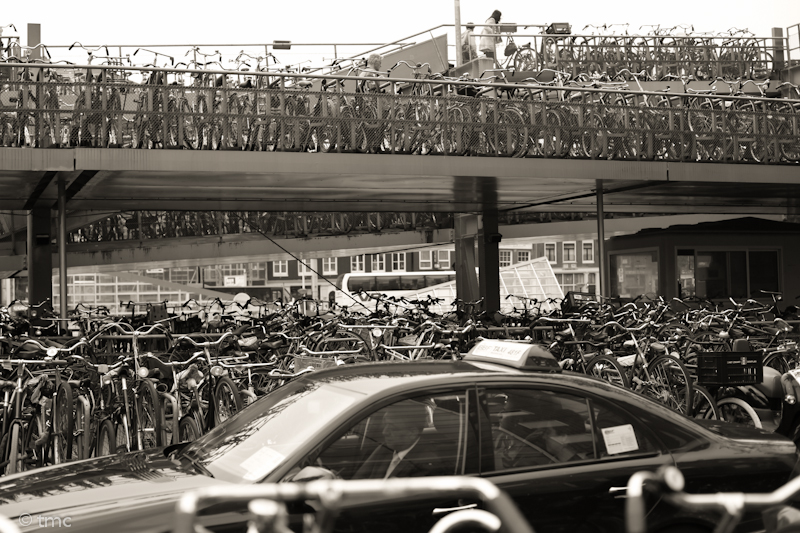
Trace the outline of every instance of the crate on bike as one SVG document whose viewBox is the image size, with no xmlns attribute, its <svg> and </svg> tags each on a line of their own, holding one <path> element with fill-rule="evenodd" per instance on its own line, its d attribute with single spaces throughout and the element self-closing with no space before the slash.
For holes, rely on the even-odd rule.
<svg viewBox="0 0 800 533">
<path fill-rule="evenodd" d="M 589 293 L 573 291 L 569 291 L 564 298 L 561 305 L 563 313 L 573 313 L 578 311 L 588 303 L 598 303 L 597 295 Z"/>
<path fill-rule="evenodd" d="M 760 383 L 763 379 L 763 354 L 759 352 L 702 352 L 698 354 L 697 365 L 697 383 L 704 386 L 713 385 L 744 385 Z"/>
<path fill-rule="evenodd" d="M 571 34 L 571 25 L 567 23 L 552 23 L 546 28 L 545 33 L 550 34 Z"/>
<path fill-rule="evenodd" d="M 328 358 L 308 356 L 294 356 L 294 371 L 296 372 L 311 367 L 316 370 L 333 367 L 337 365 L 336 360 L 332 358 Z"/>
</svg>

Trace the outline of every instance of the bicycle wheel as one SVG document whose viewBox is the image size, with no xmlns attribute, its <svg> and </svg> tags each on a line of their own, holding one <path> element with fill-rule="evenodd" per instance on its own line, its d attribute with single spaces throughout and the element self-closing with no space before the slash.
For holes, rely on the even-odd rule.
<svg viewBox="0 0 800 533">
<path fill-rule="evenodd" d="M 94 457 L 101 457 L 115 454 L 117 450 L 116 431 L 113 423 L 109 419 L 105 419 L 99 425 L 95 450 Z"/>
<path fill-rule="evenodd" d="M 538 60 L 535 52 L 532 48 L 522 47 L 518 48 L 513 59 L 515 72 L 532 71 L 538 69 Z"/>
<path fill-rule="evenodd" d="M 19 423 L 14 423 L 5 437 L 6 439 L 5 446 L 7 450 L 6 454 L 7 462 L 5 474 L 13 474 L 22 470 L 21 469 L 20 458 L 21 458 L 20 447 L 22 444 L 20 441 L 20 432 L 21 428 Z"/>
<path fill-rule="evenodd" d="M 684 414 L 690 413 L 692 402 L 692 381 L 684 365 L 674 357 L 667 355 L 663 355 L 656 358 L 647 368 L 649 375 L 649 380 L 642 392 L 673 409 Z"/>
<path fill-rule="evenodd" d="M 54 430 L 55 444 L 54 446 L 55 456 L 54 460 L 56 464 L 68 461 L 73 459 L 72 455 L 74 422 L 74 399 L 72 387 L 68 382 L 62 382 L 57 392 L 55 406 L 55 419 Z"/>
<path fill-rule="evenodd" d="M 78 460 L 90 457 L 91 435 L 88 428 L 89 420 L 86 415 L 86 401 L 85 397 L 79 395 L 75 402 L 73 440 L 72 460 Z"/>
<path fill-rule="evenodd" d="M 690 416 L 701 419 L 719 419 L 720 417 L 718 406 L 713 396 L 705 387 L 695 384 L 692 386 L 692 408 Z"/>
<path fill-rule="evenodd" d="M 135 449 L 135 443 L 131 438 L 131 430 L 130 423 L 126 416 L 123 412 L 116 424 L 115 431 L 116 440 L 115 445 L 115 453 L 123 453 Z"/>
<path fill-rule="evenodd" d="M 137 433 L 141 431 L 142 445 L 144 449 L 154 448 L 163 445 L 163 437 L 162 422 L 163 416 L 161 412 L 162 406 L 159 400 L 158 394 L 152 382 L 147 380 L 143 380 L 139 382 L 138 391 L 139 400 L 137 406 L 137 418 L 136 425 Z"/>
<path fill-rule="evenodd" d="M 243 409 L 243 402 L 237 387 L 231 378 L 227 376 L 222 376 L 217 382 L 214 392 L 214 417 L 215 425 L 218 425 Z"/>
<path fill-rule="evenodd" d="M 773 352 L 765 357 L 763 361 L 763 366 L 773 368 L 777 370 L 782 374 L 788 372 L 791 368 L 790 363 L 786 358 L 784 352 Z"/>
<path fill-rule="evenodd" d="M 721 399 L 717 403 L 720 419 L 730 422 L 754 427 L 758 428 L 762 428 L 762 424 L 760 418 L 753 408 L 746 402 L 739 398 L 730 397 Z"/>
<path fill-rule="evenodd" d="M 190 442 L 197 439 L 201 436 L 201 430 L 199 425 L 192 414 L 188 414 L 182 418 L 179 423 L 179 437 L 178 442 Z"/>
<path fill-rule="evenodd" d="M 341 359 L 350 358 L 356 358 L 364 360 L 375 360 L 375 354 L 371 347 L 369 342 L 364 340 L 361 336 L 354 332 L 344 331 L 339 331 L 330 336 L 323 337 L 317 342 L 312 351 L 319 352 L 347 352 L 339 355 Z"/>
<path fill-rule="evenodd" d="M 608 356 L 601 355 L 593 358 L 587 362 L 587 374 L 597 377 L 614 385 L 624 388 L 629 388 L 630 384 L 624 367 L 618 363 L 616 359 Z"/>
<path fill-rule="evenodd" d="M 23 457 L 22 461 L 20 461 L 22 468 L 27 469 L 42 467 L 48 465 L 48 459 L 46 455 L 47 432 L 43 413 L 38 413 L 32 417 L 25 428 L 24 434 Z"/>
</svg>

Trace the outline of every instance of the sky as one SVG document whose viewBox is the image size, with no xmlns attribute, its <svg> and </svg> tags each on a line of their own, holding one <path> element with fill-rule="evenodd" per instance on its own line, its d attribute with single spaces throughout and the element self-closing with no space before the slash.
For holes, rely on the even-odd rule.
<svg viewBox="0 0 800 533">
<path fill-rule="evenodd" d="M 0 25 L 15 24 L 23 45 L 27 43 L 27 23 L 41 23 L 42 42 L 50 47 L 80 42 L 86 45 L 128 45 L 145 47 L 159 44 L 202 45 L 233 45 L 270 43 L 274 40 L 289 40 L 295 43 L 364 43 L 393 41 L 442 24 L 452 24 L 455 19 L 456 0 L 404 0 L 396 2 L 377 2 L 370 0 L 331 0 L 212 2 L 177 2 L 173 0 L 139 0 L 125 3 L 91 0 L 68 2 L 61 0 L 38 0 L 34 2 L 8 2 L 3 6 Z M 495 8 L 503 11 L 503 21 L 524 24 L 571 23 L 574 33 L 580 33 L 587 24 L 629 24 L 629 33 L 640 33 L 639 26 L 656 24 L 666 27 L 689 23 L 698 31 L 724 31 L 730 28 L 746 28 L 760 36 L 770 36 L 772 27 L 786 27 L 800 23 L 800 0 L 775 0 L 769 4 L 740 0 L 717 3 L 692 0 L 672 0 L 665 2 L 644 2 L 640 0 L 619 0 L 611 3 L 589 0 L 535 2 L 528 0 L 497 0 L 490 3 L 476 0 L 460 0 L 461 22 L 483 23 Z M 284 63 L 294 62 L 301 51 L 283 52 Z M 4 35 L 8 35 L 11 28 L 4 28 Z"/>
</svg>

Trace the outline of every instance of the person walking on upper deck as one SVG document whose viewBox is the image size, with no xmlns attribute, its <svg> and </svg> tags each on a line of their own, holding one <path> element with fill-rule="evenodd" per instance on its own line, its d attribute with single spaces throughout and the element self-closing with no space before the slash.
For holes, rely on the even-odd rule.
<svg viewBox="0 0 800 533">
<path fill-rule="evenodd" d="M 501 42 L 500 34 L 500 28 L 496 26 L 484 26 L 481 31 L 480 44 L 480 52 L 484 54 L 487 57 L 495 59 L 496 55 L 496 45 Z M 490 18 L 485 21 L 485 24 L 490 25 L 495 25 L 500 23 L 502 13 L 498 10 L 494 10 Z"/>
<path fill-rule="evenodd" d="M 473 31 L 476 26 L 470 22 L 466 26 L 466 31 L 461 35 L 462 57 L 462 61 L 465 63 L 477 58 L 476 43 L 476 37 Z"/>
</svg>

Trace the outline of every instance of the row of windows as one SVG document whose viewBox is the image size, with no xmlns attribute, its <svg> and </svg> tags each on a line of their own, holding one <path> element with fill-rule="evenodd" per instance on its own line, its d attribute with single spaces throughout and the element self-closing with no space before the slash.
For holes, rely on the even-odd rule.
<svg viewBox="0 0 800 533">
<path fill-rule="evenodd" d="M 577 241 L 566 241 L 561 243 L 562 249 L 562 263 L 573 263 L 577 262 Z M 594 241 L 581 241 L 581 259 L 582 263 L 594 263 Z M 557 243 L 545 243 L 544 247 L 545 255 L 552 264 L 557 261 Z"/>
</svg>

